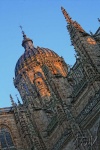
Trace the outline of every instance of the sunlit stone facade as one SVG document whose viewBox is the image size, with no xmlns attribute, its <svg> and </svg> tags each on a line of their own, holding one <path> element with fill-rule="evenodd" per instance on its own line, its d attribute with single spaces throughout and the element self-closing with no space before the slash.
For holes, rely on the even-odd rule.
<svg viewBox="0 0 100 150">
<path fill-rule="evenodd" d="M 3 150 L 100 150 L 100 27 L 95 34 L 90 34 L 85 31 L 77 22 L 72 20 L 63 7 L 61 8 L 65 18 L 67 22 L 67 26 L 70 36 L 73 47 L 74 46 L 76 53 L 76 61 L 72 68 L 69 68 L 63 58 L 58 56 L 55 52 L 47 48 L 35 47 L 32 40 L 28 38 L 22 30 L 23 38 L 22 45 L 25 50 L 24 54 L 21 56 L 16 64 L 15 71 L 14 86 L 18 89 L 23 103 L 21 104 L 19 100 L 17 105 L 11 96 L 12 107 L 4 108 L 0 109 L 0 149 Z"/>
</svg>

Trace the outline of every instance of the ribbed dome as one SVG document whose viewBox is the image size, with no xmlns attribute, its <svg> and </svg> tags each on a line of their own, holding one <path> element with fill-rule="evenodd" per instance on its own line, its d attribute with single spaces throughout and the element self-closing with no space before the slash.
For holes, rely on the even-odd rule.
<svg viewBox="0 0 100 150">
<path fill-rule="evenodd" d="M 56 53 L 51 50 L 50 50 L 47 48 L 41 48 L 39 47 L 35 48 L 33 44 L 33 41 L 29 38 L 28 38 L 24 32 L 25 31 L 22 31 L 23 37 L 22 46 L 23 46 L 25 50 L 24 54 L 20 57 L 16 64 L 15 71 L 15 76 L 19 75 L 18 74 L 19 71 L 20 73 L 21 69 L 22 69 L 27 66 L 28 66 L 28 64 L 32 62 L 33 63 L 34 58 L 38 57 L 42 59 L 39 60 L 39 62 L 43 64 L 45 59 L 45 58 L 52 57 L 52 58 L 59 57 Z M 44 61 L 43 59 L 44 56 Z"/>
<path fill-rule="evenodd" d="M 24 66 L 25 63 L 27 66 L 27 61 L 31 60 L 29 61 L 31 61 L 33 57 L 34 57 L 39 54 L 44 54 L 46 58 L 47 57 L 59 57 L 55 52 L 47 48 L 43 48 L 37 47 L 38 48 L 33 47 L 33 48 L 26 51 L 24 53 L 19 59 L 16 64 L 15 71 L 15 76 L 19 75 L 18 74 L 18 71 L 22 69 Z"/>
</svg>

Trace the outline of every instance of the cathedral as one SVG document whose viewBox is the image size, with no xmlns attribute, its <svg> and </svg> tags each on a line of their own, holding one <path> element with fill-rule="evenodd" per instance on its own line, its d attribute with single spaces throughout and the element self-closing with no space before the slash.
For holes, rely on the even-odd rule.
<svg viewBox="0 0 100 150">
<path fill-rule="evenodd" d="M 35 47 L 32 40 L 26 36 L 26 35 L 22 29 L 23 38 L 22 45 L 25 50 L 22 56 L 18 60 L 15 67 L 15 76 L 13 80 L 15 88 L 19 91 L 22 100 L 22 104 L 18 98 L 18 104 L 15 103 L 12 96 L 10 95 L 12 106 L 0 109 L 0 150 L 100 150 L 100 26 L 95 33 L 87 33 L 81 26 L 78 22 L 72 20 L 72 19 L 63 7 L 60 8 L 64 16 L 67 23 L 67 28 L 70 36 L 71 42 L 75 50 L 76 54 L 76 60 L 75 64 L 71 67 L 68 66 L 62 57 L 61 57 L 53 51 L 47 48 Z"/>
</svg>

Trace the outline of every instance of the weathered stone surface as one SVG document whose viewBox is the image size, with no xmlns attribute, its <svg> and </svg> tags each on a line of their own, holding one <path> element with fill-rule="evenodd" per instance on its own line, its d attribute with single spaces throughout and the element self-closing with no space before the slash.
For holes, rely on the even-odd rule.
<svg viewBox="0 0 100 150">
<path fill-rule="evenodd" d="M 72 45 L 74 46 L 76 53 L 76 62 L 72 68 L 68 68 L 68 67 L 63 58 L 58 56 L 55 52 L 46 48 L 41 48 L 39 47 L 35 48 L 31 39 L 27 38 L 23 31 L 23 40 L 22 45 L 25 49 L 25 51 L 18 61 L 15 68 L 15 74 L 14 85 L 18 90 L 22 98 L 23 104 L 18 101 L 18 105 L 14 103 L 13 99 L 11 96 L 12 107 L 4 108 L 0 109 L 0 149 L 3 150 L 7 149 L 12 150 L 84 150 L 100 150 L 100 59 L 99 61 L 100 53 L 100 27 L 95 34 L 91 36 L 90 34 L 86 33 L 84 29 L 75 21 L 72 20 L 63 7 L 62 11 L 68 24 L 67 27 L 70 34 Z"/>
</svg>

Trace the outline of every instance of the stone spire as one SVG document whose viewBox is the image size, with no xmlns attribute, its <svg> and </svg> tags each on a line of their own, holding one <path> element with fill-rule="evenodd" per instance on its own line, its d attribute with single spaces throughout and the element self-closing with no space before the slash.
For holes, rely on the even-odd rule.
<svg viewBox="0 0 100 150">
<path fill-rule="evenodd" d="M 97 75 L 99 70 L 100 73 L 100 68 L 98 64 L 99 60 L 99 57 L 97 57 L 97 53 L 99 56 L 100 50 L 100 48 L 96 41 L 93 37 L 94 36 L 92 36 L 84 31 L 80 24 L 78 24 L 75 20 L 74 22 L 63 7 L 61 7 L 62 13 L 63 13 L 66 20 L 68 24 L 67 27 L 68 30 L 70 35 L 72 45 L 73 45 L 77 54 L 81 60 L 83 66 L 84 63 L 84 70 L 86 70 L 86 66 L 89 66 L 87 67 L 89 71 L 86 71 L 86 73 L 89 78 L 89 80 L 95 79 L 94 78 L 97 71 Z M 96 51 L 95 49 L 96 47 Z"/>
<path fill-rule="evenodd" d="M 22 26 L 20 26 L 20 27 L 22 31 L 23 38 L 22 45 L 25 49 L 25 51 L 32 49 L 33 49 L 34 45 L 33 47 L 33 41 L 29 38 L 27 37 L 25 33 L 22 29 Z"/>
<path fill-rule="evenodd" d="M 75 29 L 79 30 L 81 32 L 85 32 L 81 26 L 79 26 L 81 25 L 76 22 L 77 21 L 73 21 L 67 12 L 62 6 L 61 8 L 62 12 L 68 24 L 69 25 L 73 25 L 71 26 L 75 27 Z"/>
<path fill-rule="evenodd" d="M 61 7 L 62 12 L 65 18 L 68 23 L 73 23 L 73 21 L 69 15 L 63 7 Z"/>
</svg>

